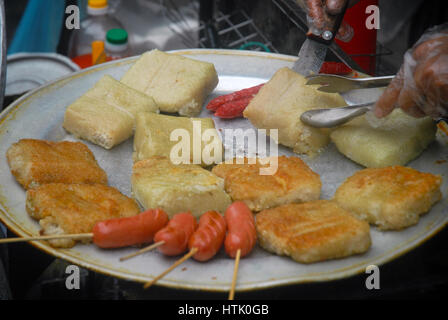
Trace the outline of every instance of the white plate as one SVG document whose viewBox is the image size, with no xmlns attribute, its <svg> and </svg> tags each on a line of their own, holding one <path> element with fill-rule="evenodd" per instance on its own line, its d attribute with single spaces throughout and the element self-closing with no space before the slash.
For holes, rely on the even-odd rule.
<svg viewBox="0 0 448 320">
<path fill-rule="evenodd" d="M 417 225 L 400 232 L 382 232 L 371 227 L 372 246 L 367 253 L 347 258 L 306 265 L 297 263 L 286 257 L 276 256 L 257 247 L 249 256 L 241 261 L 238 276 L 237 290 L 249 290 L 302 282 L 324 281 L 351 276 L 365 270 L 366 266 L 373 264 L 379 265 L 397 257 L 420 244 L 442 229 L 447 223 L 447 164 L 440 161 L 448 159 L 448 146 L 443 137 L 439 137 L 418 159 L 408 164 L 416 169 L 442 175 L 445 181 L 442 187 L 443 199 L 427 214 L 423 216 Z M 40 229 L 38 223 L 30 218 L 25 211 L 25 193 L 10 173 L 5 154 L 10 145 L 22 138 L 33 138 L 53 140 L 77 140 L 62 129 L 61 125 L 66 107 L 91 87 L 103 74 L 110 74 L 118 80 L 137 58 L 131 58 L 122 61 L 107 63 L 63 78 L 31 92 L 7 108 L 0 116 L 0 218 L 9 228 L 20 236 L 36 235 Z M 209 98 L 265 82 L 281 67 L 291 66 L 296 58 L 291 56 L 245 51 L 217 50 L 189 50 L 175 52 L 186 56 L 214 63 L 220 78 L 219 85 Z M 48 253 L 83 267 L 120 278 L 144 282 L 148 281 L 171 265 L 178 258 L 168 258 L 157 252 L 150 252 L 124 262 L 119 262 L 118 258 L 136 250 L 132 248 L 102 250 L 93 245 L 77 245 L 71 249 L 55 249 L 42 242 L 32 242 L 36 247 Z M 234 263 L 222 250 L 214 259 L 205 263 L 189 260 L 159 281 L 159 285 L 178 288 L 226 291 L 230 288 Z M 109 151 L 84 141 L 95 155 L 101 167 L 106 170 L 111 185 L 116 187 L 126 195 L 130 195 L 132 138 Z M 323 183 L 322 198 L 331 198 L 335 190 L 343 180 L 362 168 L 337 152 L 334 146 L 330 145 L 323 154 L 314 159 L 303 158 L 321 177 Z M 218 128 L 232 127 L 251 128 L 250 124 L 245 118 L 228 121 L 214 119 Z M 347 98 L 351 102 L 369 101 L 378 96 L 379 90 L 361 91 Z M 293 155 L 289 149 L 281 147 L 278 154 Z M 201 115 L 211 117 L 210 113 L 205 109 Z"/>
</svg>

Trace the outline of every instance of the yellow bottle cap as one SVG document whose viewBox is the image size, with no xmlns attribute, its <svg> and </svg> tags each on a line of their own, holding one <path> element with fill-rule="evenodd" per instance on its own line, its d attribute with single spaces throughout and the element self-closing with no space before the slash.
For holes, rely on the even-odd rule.
<svg viewBox="0 0 448 320">
<path fill-rule="evenodd" d="M 107 7 L 108 3 L 107 0 L 88 0 L 88 6 L 93 8 L 98 9 L 102 8 Z"/>
</svg>

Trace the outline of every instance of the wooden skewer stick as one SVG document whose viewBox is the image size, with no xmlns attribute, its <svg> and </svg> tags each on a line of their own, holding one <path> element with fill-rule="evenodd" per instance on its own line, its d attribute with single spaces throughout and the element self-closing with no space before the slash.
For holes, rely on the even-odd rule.
<svg viewBox="0 0 448 320">
<path fill-rule="evenodd" d="M 91 238 L 93 237 L 93 233 L 82 233 L 78 234 L 68 234 L 50 235 L 44 236 L 24 237 L 14 238 L 0 239 L 0 244 L 9 243 L 20 242 L 37 241 L 44 240 L 63 239 L 70 238 L 74 239 Z"/>
<path fill-rule="evenodd" d="M 122 257 L 118 260 L 123 261 L 124 261 L 131 258 L 141 254 L 148 251 L 152 250 L 166 243 L 164 242 L 166 241 L 159 241 L 141 249 L 135 252 Z"/>
<path fill-rule="evenodd" d="M 151 286 L 160 279 L 170 272 L 179 265 L 188 259 L 195 254 L 198 250 L 198 248 L 192 248 L 190 251 L 181 258 L 178 260 L 171 266 L 159 275 L 149 282 L 148 282 L 144 285 L 144 289 L 146 289 Z"/>
<path fill-rule="evenodd" d="M 237 277 L 238 270 L 241 252 L 241 249 L 238 249 L 236 254 L 235 261 L 234 269 L 231 287 L 231 291 L 230 289 L 228 300 L 232 300 L 234 299 L 235 289 Z"/>
</svg>

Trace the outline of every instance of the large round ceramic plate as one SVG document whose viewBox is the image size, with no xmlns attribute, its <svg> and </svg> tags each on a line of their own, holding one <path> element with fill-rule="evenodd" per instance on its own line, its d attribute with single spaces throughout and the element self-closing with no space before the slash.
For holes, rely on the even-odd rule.
<svg viewBox="0 0 448 320">
<path fill-rule="evenodd" d="M 297 263 L 288 258 L 271 254 L 257 247 L 249 256 L 240 262 L 237 290 L 260 289 L 280 285 L 314 281 L 324 281 L 346 277 L 364 271 L 367 266 L 373 264 L 379 265 L 397 257 L 422 243 L 443 228 L 448 221 L 447 202 L 447 166 L 442 160 L 448 159 L 448 146 L 440 135 L 437 140 L 417 159 L 408 165 L 417 169 L 442 175 L 445 181 L 442 188 L 443 198 L 429 213 L 423 216 L 417 225 L 398 232 L 382 232 L 371 227 L 372 246 L 367 253 L 347 258 L 306 265 Z M 1 219 L 9 228 L 20 236 L 38 235 L 39 225 L 26 214 L 25 207 L 25 192 L 10 174 L 5 154 L 10 145 L 22 138 L 33 138 L 53 140 L 77 140 L 61 128 L 66 107 L 91 87 L 102 75 L 109 74 L 118 80 L 137 58 L 131 58 L 118 62 L 113 62 L 79 72 L 33 91 L 17 101 L 3 112 L 0 119 L 0 199 Z M 77 265 L 120 278 L 144 282 L 150 280 L 171 265 L 177 259 L 166 257 L 157 252 L 150 252 L 124 262 L 119 262 L 118 258 L 136 250 L 132 248 L 101 250 L 92 244 L 86 245 L 79 244 L 70 249 L 55 249 L 42 242 L 33 242 L 35 246 L 48 253 Z M 191 50 L 175 52 L 189 57 L 214 63 L 220 78 L 218 86 L 209 98 L 267 81 L 279 68 L 292 65 L 296 57 L 282 55 L 242 51 L 210 50 Z M 234 262 L 221 251 L 214 259 L 205 263 L 189 260 L 159 281 L 159 285 L 179 288 L 224 291 L 229 289 L 232 277 Z M 321 177 L 323 182 L 322 199 L 331 198 L 335 190 L 343 180 L 362 168 L 337 152 L 334 146 L 330 145 L 323 154 L 313 159 L 303 158 Z M 94 153 L 101 167 L 106 170 L 111 185 L 130 196 L 132 138 L 109 151 L 84 141 Z M 217 128 L 252 128 L 245 118 L 225 121 L 214 118 Z M 379 90 L 365 90 L 346 97 L 349 102 L 371 101 L 378 96 Z M 293 155 L 289 149 L 280 147 L 279 154 Z M 213 116 L 205 109 L 200 116 L 207 117 Z"/>
</svg>

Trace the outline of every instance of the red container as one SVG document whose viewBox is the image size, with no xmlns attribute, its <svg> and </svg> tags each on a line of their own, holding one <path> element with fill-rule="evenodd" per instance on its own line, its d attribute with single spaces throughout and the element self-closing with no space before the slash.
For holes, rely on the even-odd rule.
<svg viewBox="0 0 448 320">
<path fill-rule="evenodd" d="M 92 55 L 90 54 L 86 54 L 72 58 L 72 61 L 76 63 L 81 69 L 87 68 L 92 66 Z M 106 61 L 112 61 L 112 59 L 110 57 L 106 57 Z"/>
<path fill-rule="evenodd" d="M 354 35 L 351 41 L 347 42 L 343 42 L 336 39 L 337 44 L 348 54 L 351 55 L 351 58 L 370 75 L 374 75 L 375 71 L 377 29 L 368 29 L 366 26 L 366 21 L 372 13 L 366 13 L 366 8 L 371 5 L 378 6 L 378 0 L 361 0 L 355 5 L 347 10 L 343 20 L 350 25 L 354 30 Z"/>
</svg>

